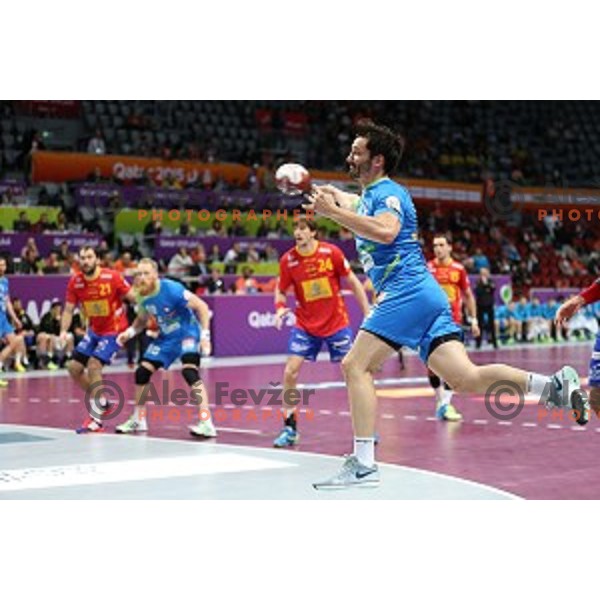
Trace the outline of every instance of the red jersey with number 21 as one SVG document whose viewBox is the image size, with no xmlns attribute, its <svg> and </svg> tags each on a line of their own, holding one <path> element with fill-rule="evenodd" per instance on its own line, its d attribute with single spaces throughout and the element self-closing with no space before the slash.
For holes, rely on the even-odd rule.
<svg viewBox="0 0 600 600">
<path fill-rule="evenodd" d="M 293 287 L 297 304 L 295 312 L 297 321 L 296 326 L 313 336 L 327 337 L 348 326 L 349 319 L 346 307 L 340 292 L 341 288 L 340 278 L 349 275 L 350 267 L 342 251 L 334 245 L 319 241 L 315 252 L 309 255 L 302 255 L 295 247 L 284 254 L 280 260 L 280 274 L 278 284 L 279 289 L 284 295 L 289 288 Z"/>
<path fill-rule="evenodd" d="M 126 282 L 121 273 L 102 267 L 98 276 L 93 279 L 86 279 L 82 272 L 72 275 L 67 287 L 66 302 L 81 305 L 83 314 L 87 321 L 91 330 L 98 335 L 115 335 L 125 330 L 128 326 L 125 309 L 123 303 L 123 297 L 130 291 L 130 285 Z"/>
</svg>

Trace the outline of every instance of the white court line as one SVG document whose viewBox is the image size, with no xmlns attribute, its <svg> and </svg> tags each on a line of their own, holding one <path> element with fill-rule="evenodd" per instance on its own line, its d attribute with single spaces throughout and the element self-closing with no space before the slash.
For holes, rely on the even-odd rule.
<svg viewBox="0 0 600 600">
<path fill-rule="evenodd" d="M 260 430 L 242 429 L 237 428 L 233 428 L 217 427 L 217 431 L 220 432 L 225 432 L 238 433 L 254 435 L 261 435 L 264 433 Z"/>
<path fill-rule="evenodd" d="M 432 470 L 423 469 L 415 467 L 408 467 L 396 464 L 383 462 L 378 462 L 378 466 L 384 466 L 391 469 L 418 473 L 432 475 L 451 481 L 465 483 L 465 482 L 478 488 L 488 490 L 513 500 L 524 500 L 524 498 L 512 493 L 493 486 L 468 479 L 450 475 Z M 258 450 L 262 453 L 277 455 L 287 454 L 291 457 L 296 457 L 296 452 L 291 450 L 270 448 L 260 448 L 248 447 L 234 444 L 220 443 L 217 446 L 222 449 L 232 450 L 237 452 L 254 451 Z M 16 424 L 10 424 L 14 427 L 28 429 L 45 430 L 49 432 L 62 432 L 72 436 L 72 431 L 64 428 L 59 428 L 40 426 L 27 426 Z M 152 442 L 156 442 L 170 444 L 185 444 L 194 443 L 191 441 L 185 442 L 173 439 L 151 437 Z M 304 455 L 327 459 L 336 458 L 335 456 L 319 453 L 304 451 L 299 452 Z M 105 433 L 101 438 L 107 440 L 120 438 L 120 434 L 111 434 Z M 149 438 L 145 436 L 131 439 L 147 440 Z M 293 462 L 291 466 L 297 466 Z"/>
<path fill-rule="evenodd" d="M 404 418 L 405 420 L 409 420 L 414 421 L 418 420 L 418 417 L 414 415 L 405 415 Z"/>
<path fill-rule="evenodd" d="M 549 429 L 553 429 L 556 430 L 564 428 L 562 427 L 564 426 L 557 424 L 547 424 L 547 426 L 545 426 Z"/>
<path fill-rule="evenodd" d="M 76 398 L 70 398 L 69 400 L 68 398 L 68 403 L 73 404 L 77 403 L 82 402 L 80 399 Z"/>
<path fill-rule="evenodd" d="M 348 411 L 338 411 L 338 415 L 341 416 L 350 416 L 350 412 Z"/>
<path fill-rule="evenodd" d="M 523 427 L 534 428 L 538 426 L 536 423 L 526 422 L 524 423 L 522 423 L 522 425 Z"/>
<path fill-rule="evenodd" d="M 331 410 L 321 409 L 320 411 L 319 409 L 319 414 L 324 415 L 331 415 L 332 413 L 332 411 Z"/>
<path fill-rule="evenodd" d="M 580 426 L 571 426 L 570 429 L 572 431 L 586 431 L 586 429 L 584 427 Z"/>
<path fill-rule="evenodd" d="M 85 464 L 61 465 L 35 468 L 4 470 L 0 472 L 0 492 L 86 485 L 121 482 L 140 481 L 197 475 L 207 475 L 297 467 L 295 464 L 233 453 L 201 455 L 121 461 L 102 462 Z"/>
<path fill-rule="evenodd" d="M 20 399 L 15 397 L 11 397 L 10 399 L 9 397 L 9 402 L 12 403 L 19 403 L 20 401 Z"/>
<path fill-rule="evenodd" d="M 59 398 L 50 398 L 49 401 L 49 403 L 57 403 L 61 402 L 61 399 Z"/>
<path fill-rule="evenodd" d="M 425 418 L 426 421 L 433 422 L 438 421 L 437 417 L 429 416 Z"/>
<path fill-rule="evenodd" d="M 41 399 L 38 397 L 31 397 L 30 399 L 29 397 L 29 402 L 32 403 L 41 403 Z"/>
<path fill-rule="evenodd" d="M 486 425 L 488 424 L 488 420 L 484 419 L 475 419 L 471 422 L 474 424 L 479 425 Z"/>
<path fill-rule="evenodd" d="M 511 426 L 513 424 L 512 421 L 498 421 L 498 425 L 507 426 Z"/>
<path fill-rule="evenodd" d="M 381 416 L 381 418 L 386 419 L 395 419 L 395 415 L 387 413 L 383 413 Z"/>
</svg>

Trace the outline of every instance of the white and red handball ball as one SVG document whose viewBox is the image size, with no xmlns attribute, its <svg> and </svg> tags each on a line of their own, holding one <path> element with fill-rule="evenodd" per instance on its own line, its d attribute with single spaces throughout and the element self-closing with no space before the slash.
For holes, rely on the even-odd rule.
<svg viewBox="0 0 600 600">
<path fill-rule="evenodd" d="M 311 187 L 311 177 L 309 171 L 302 165 L 294 163 L 285 163 L 278 168 L 275 174 L 275 179 L 277 187 L 281 192 L 287 195 L 294 196 L 303 194 L 309 192 Z"/>
</svg>

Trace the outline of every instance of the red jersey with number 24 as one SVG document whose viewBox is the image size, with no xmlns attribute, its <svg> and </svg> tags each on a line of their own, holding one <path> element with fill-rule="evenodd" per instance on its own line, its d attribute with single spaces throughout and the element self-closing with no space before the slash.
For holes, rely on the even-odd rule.
<svg viewBox="0 0 600 600">
<path fill-rule="evenodd" d="M 302 255 L 295 247 L 284 254 L 280 260 L 280 274 L 278 284 L 279 289 L 284 295 L 291 286 L 294 290 L 297 306 L 295 311 L 297 322 L 297 327 L 316 337 L 327 337 L 348 326 L 349 322 L 348 312 L 341 294 L 341 285 L 340 278 L 349 275 L 350 267 L 342 251 L 337 246 L 319 241 L 316 249 L 311 255 Z"/>
<path fill-rule="evenodd" d="M 453 319 L 456 324 L 462 324 L 462 303 L 464 294 L 470 289 L 470 284 L 465 267 L 460 263 L 453 260 L 445 265 L 440 265 L 436 258 L 426 263 L 429 270 L 448 296 L 452 312 Z"/>
</svg>

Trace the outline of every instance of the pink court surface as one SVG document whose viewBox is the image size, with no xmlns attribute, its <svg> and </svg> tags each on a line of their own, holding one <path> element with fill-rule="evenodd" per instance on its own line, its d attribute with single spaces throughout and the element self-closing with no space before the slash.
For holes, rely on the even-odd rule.
<svg viewBox="0 0 600 600">
<path fill-rule="evenodd" d="M 594 414 L 587 427 L 579 427 L 567 414 L 542 411 L 532 398 L 514 419 L 501 420 L 490 414 L 482 396 L 456 395 L 454 403 L 465 417 L 459 424 L 435 421 L 433 393 L 428 386 L 425 368 L 416 356 L 408 354 L 405 358 L 405 370 L 400 370 L 397 360 L 389 360 L 377 376 L 379 401 L 378 432 L 381 438 L 377 451 L 378 461 L 479 483 L 527 499 L 583 499 L 600 498 L 600 469 L 598 463 L 598 447 L 600 443 L 600 422 Z M 200 441 L 189 436 L 188 426 L 197 420 L 197 411 L 175 405 L 159 406 L 149 403 L 148 410 L 149 433 L 145 437 L 179 440 L 188 444 L 236 446 L 251 449 L 272 448 L 272 442 L 282 425 L 277 406 L 268 406 L 269 393 L 257 407 L 249 395 L 243 406 L 234 406 L 231 395 L 234 389 L 249 390 L 274 389 L 281 381 L 284 357 L 249 358 L 242 359 L 209 359 L 203 366 L 203 379 L 209 391 L 219 436 L 216 440 Z M 338 456 L 351 452 L 352 431 L 347 396 L 338 366 L 321 359 L 316 363 L 306 363 L 301 373 L 301 384 L 315 390 L 301 410 L 299 421 L 301 441 L 291 452 Z M 10 386 L 0 392 L 0 421 L 3 425 L 28 426 L 74 430 L 83 420 L 85 413 L 82 393 L 63 370 L 52 374 L 42 372 L 30 373 L 10 379 Z M 505 362 L 527 370 L 550 374 L 565 364 L 572 364 L 586 380 L 591 343 L 557 346 L 524 347 L 474 352 L 471 357 L 477 363 Z M 106 379 L 123 388 L 125 403 L 122 413 L 107 423 L 107 432 L 112 433 L 115 425 L 125 420 L 132 409 L 133 372 L 122 366 L 109 369 Z M 164 382 L 171 389 L 188 390 L 176 366 L 168 372 L 159 374 L 154 380 L 160 393 Z M 215 386 L 226 385 L 229 393 L 219 407 L 215 406 Z M 114 437 L 104 434 L 91 434 L 97 437 Z"/>
</svg>

